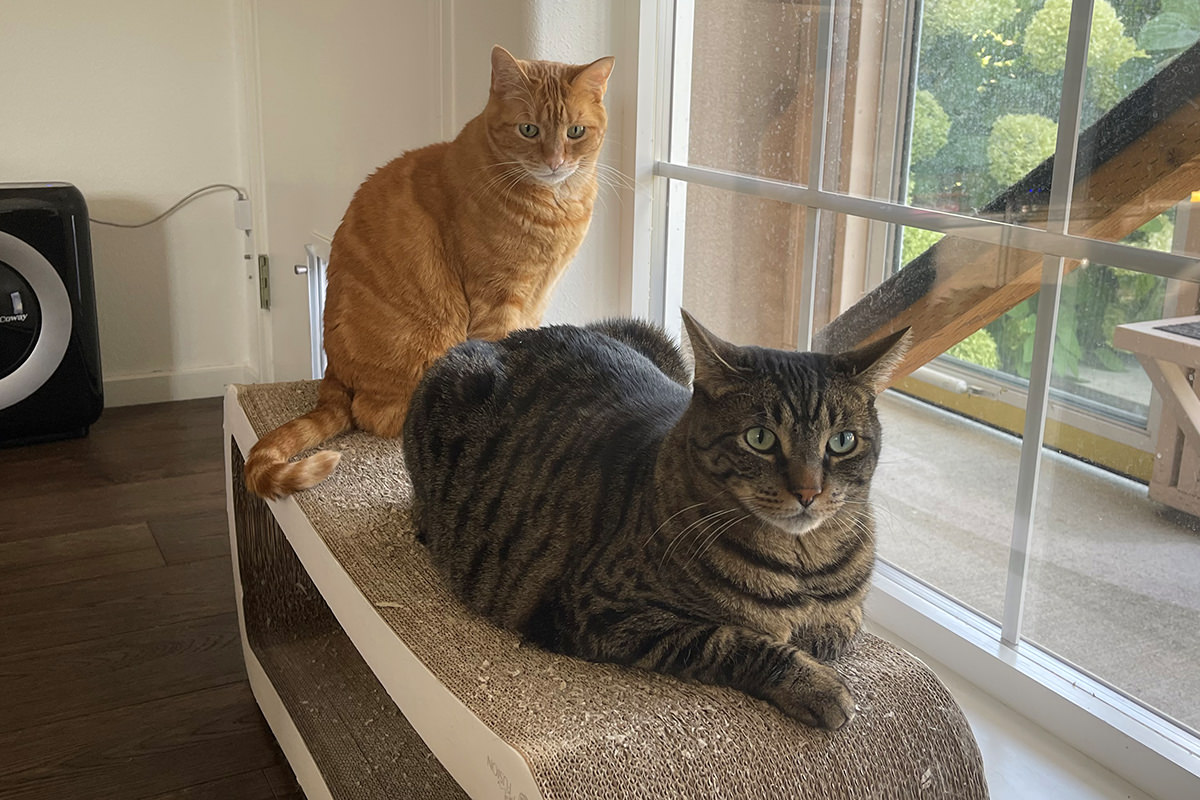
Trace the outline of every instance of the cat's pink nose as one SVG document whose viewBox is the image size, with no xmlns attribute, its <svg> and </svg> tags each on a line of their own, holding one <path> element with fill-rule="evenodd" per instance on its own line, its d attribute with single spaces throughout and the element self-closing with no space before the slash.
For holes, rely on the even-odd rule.
<svg viewBox="0 0 1200 800">
<path fill-rule="evenodd" d="M 556 155 L 547 158 L 546 162 L 552 172 L 556 172 L 564 163 L 565 159 L 562 155 Z"/>
<path fill-rule="evenodd" d="M 788 488 L 799 501 L 802 507 L 807 508 L 812 504 L 817 496 L 821 494 L 823 482 L 823 470 L 819 464 L 794 463 L 789 467 Z"/>
</svg>

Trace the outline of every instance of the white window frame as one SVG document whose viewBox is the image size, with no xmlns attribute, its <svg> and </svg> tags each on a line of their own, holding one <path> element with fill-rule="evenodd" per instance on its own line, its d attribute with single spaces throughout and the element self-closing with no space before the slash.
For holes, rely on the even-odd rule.
<svg viewBox="0 0 1200 800">
<path fill-rule="evenodd" d="M 1057 301 L 1039 304 L 1033 369 L 1029 386 L 1004 615 L 998 626 L 889 563 L 880 562 L 867 608 L 869 618 L 976 683 L 980 688 L 1149 793 L 1163 797 L 1193 796 L 1200 776 L 1200 738 L 1156 714 L 1120 692 L 1021 638 L 1021 621 L 1049 393 L 1058 298 L 1066 258 L 1097 262 L 1180 280 L 1200 280 L 1200 259 L 1074 236 L 1068 232 L 1071 180 L 1075 161 L 1093 0 L 1075 0 L 1072 10 L 1053 180 L 1051 216 L 1045 230 L 835 193 L 820 188 L 820 153 L 813 154 L 808 187 L 689 164 L 687 156 L 690 88 L 692 0 L 638 0 L 635 19 L 638 72 L 635 179 L 650 191 L 636 191 L 623 301 L 628 313 L 654 320 L 678 335 L 683 281 L 684 198 L 689 183 L 807 207 L 810 219 L 822 213 L 848 214 L 878 223 L 924 228 L 980 242 L 1044 252 L 1042 294 Z M 817 69 L 825 79 L 816 91 L 814 142 L 823 140 L 829 71 Z M 831 0 L 823 0 L 817 64 L 829 64 Z M 815 280 L 815 249 L 805 244 L 802 281 L 808 298 Z M 803 349 L 811 343 L 812 306 L 801 310 L 796 344 Z M 686 100 L 672 107 L 672 96 Z"/>
</svg>

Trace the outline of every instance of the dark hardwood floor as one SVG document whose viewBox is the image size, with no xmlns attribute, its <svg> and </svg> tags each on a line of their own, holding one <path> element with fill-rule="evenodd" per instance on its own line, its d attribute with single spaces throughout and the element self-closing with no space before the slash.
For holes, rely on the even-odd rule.
<svg viewBox="0 0 1200 800">
<path fill-rule="evenodd" d="M 251 694 L 242 660 L 235 607 L 225 505 L 220 399 L 107 409 L 85 439 L 0 450 L 0 799 L 112 799 L 263 800 L 303 797 Z"/>
</svg>

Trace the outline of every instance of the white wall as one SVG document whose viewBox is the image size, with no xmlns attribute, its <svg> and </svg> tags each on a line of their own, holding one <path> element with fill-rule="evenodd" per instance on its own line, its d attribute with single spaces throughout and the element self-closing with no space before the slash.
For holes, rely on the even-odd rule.
<svg viewBox="0 0 1200 800">
<path fill-rule="evenodd" d="M 271 256 L 273 308 L 263 321 L 275 357 L 266 379 L 287 380 L 311 377 L 306 279 L 296 276 L 292 266 L 305 261 L 304 246 L 318 237 L 332 237 L 354 192 L 369 173 L 404 152 L 441 139 L 440 14 L 438 3 L 412 0 L 241 0 L 251 12 L 245 26 L 257 59 L 246 80 L 257 85 L 256 95 L 248 98 L 249 135 L 261 140 L 261 151 L 254 155 L 255 192 L 265 212 L 258 230 L 258 247 Z"/>
<path fill-rule="evenodd" d="M 588 62 L 609 54 L 617 58 L 606 96 L 608 127 L 601 162 L 629 176 L 633 173 L 630 149 L 625 148 L 623 133 L 636 105 L 635 58 L 635 43 L 626 38 L 626 13 L 636 13 L 636 3 L 604 0 L 576 0 L 567 4 L 550 0 L 524 0 L 529 10 L 530 57 L 575 63 Z M 547 313 L 546 322 L 582 323 L 621 313 L 620 289 L 622 217 L 632 213 L 632 194 L 610 178 L 603 177 L 589 233 L 574 262 L 562 278 Z"/>
<path fill-rule="evenodd" d="M 213 182 L 245 184 L 238 123 L 238 75 L 233 52 L 233 0 L 4 0 L 0 18 L 0 181 L 68 181 L 81 189 L 95 218 L 142 222 L 160 212 L 191 190 Z M 248 322 L 244 309 L 249 285 L 243 265 L 244 235 L 233 227 L 233 192 L 202 197 L 161 224 L 132 231 L 93 226 L 93 252 L 107 405 L 219 393 L 224 381 L 244 379 L 250 358 Z"/>
</svg>

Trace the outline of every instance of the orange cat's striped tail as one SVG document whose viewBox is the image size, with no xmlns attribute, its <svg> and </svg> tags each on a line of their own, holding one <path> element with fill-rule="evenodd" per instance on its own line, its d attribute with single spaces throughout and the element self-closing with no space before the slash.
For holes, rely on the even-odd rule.
<svg viewBox="0 0 1200 800">
<path fill-rule="evenodd" d="M 328 373 L 321 382 L 317 404 L 313 411 L 282 425 L 260 439 L 251 450 L 245 464 L 245 484 L 250 491 L 264 498 L 275 499 L 312 487 L 327 478 L 339 462 L 341 454 L 335 451 L 321 451 L 295 462 L 289 461 L 294 455 L 351 428 L 353 424 L 350 393 L 342 383 Z"/>
</svg>

